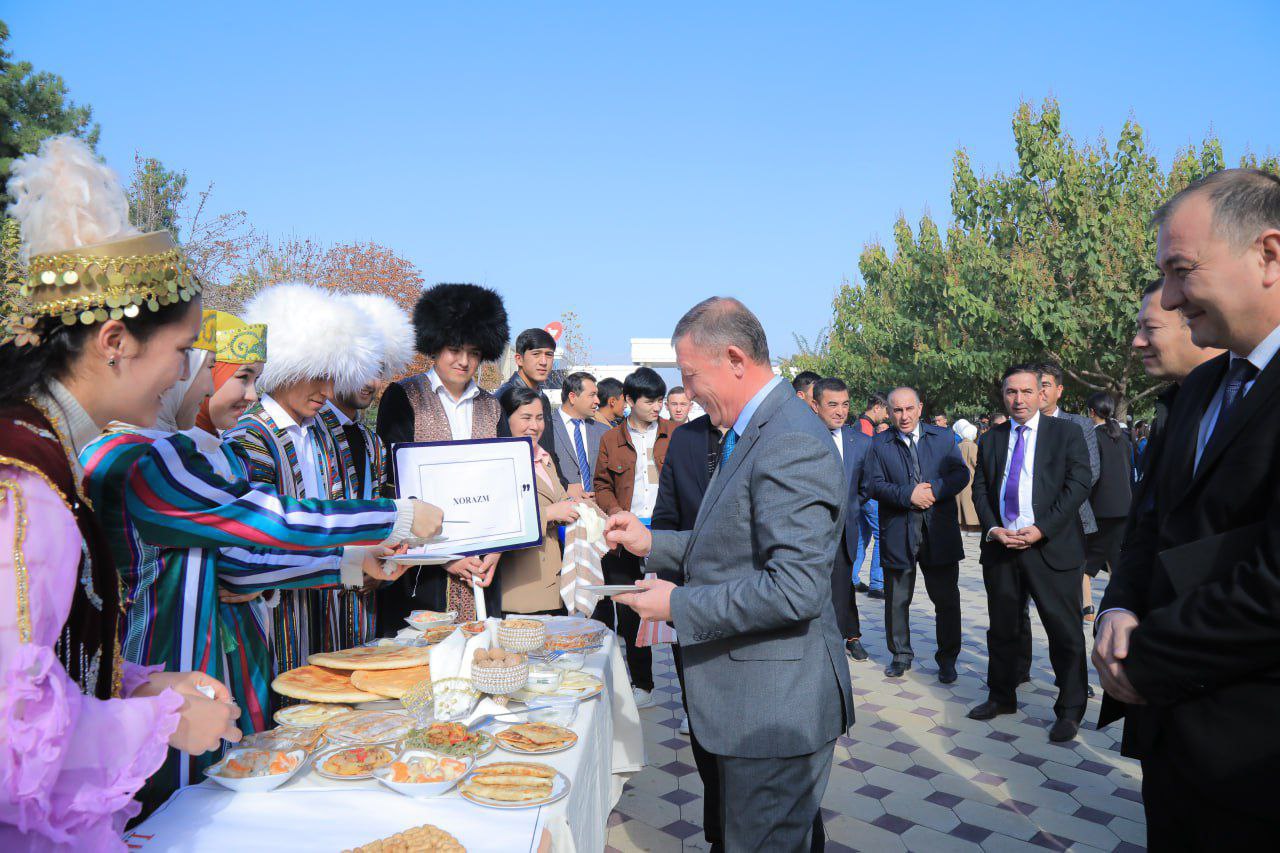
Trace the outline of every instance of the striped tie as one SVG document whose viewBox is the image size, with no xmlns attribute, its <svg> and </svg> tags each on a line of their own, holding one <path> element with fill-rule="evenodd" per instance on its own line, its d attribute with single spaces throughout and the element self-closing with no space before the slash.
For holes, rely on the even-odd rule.
<svg viewBox="0 0 1280 853">
<path fill-rule="evenodd" d="M 588 455 L 585 447 L 582 430 L 583 426 L 583 421 L 579 419 L 574 419 L 575 431 L 575 440 L 577 459 L 584 489 L 589 491 L 592 481 L 592 475 Z"/>
</svg>

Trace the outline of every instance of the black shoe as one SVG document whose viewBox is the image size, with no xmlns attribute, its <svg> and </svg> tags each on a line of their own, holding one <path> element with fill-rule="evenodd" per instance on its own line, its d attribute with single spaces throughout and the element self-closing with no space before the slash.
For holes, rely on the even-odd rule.
<svg viewBox="0 0 1280 853">
<path fill-rule="evenodd" d="M 867 594 L 868 598 L 875 599 L 884 599 L 885 597 L 884 591 L 880 589 L 870 589 Z"/>
<path fill-rule="evenodd" d="M 958 676 L 954 662 L 939 663 L 939 670 L 938 679 L 941 684 L 950 684 L 955 682 Z"/>
<path fill-rule="evenodd" d="M 866 593 L 870 590 L 867 584 L 860 582 L 854 583 L 854 590 L 859 593 Z"/>
<path fill-rule="evenodd" d="M 887 677 L 894 678 L 899 678 L 903 676 L 905 672 L 911 668 L 911 663 L 908 661 L 899 661 L 895 660 L 890 662 L 884 669 L 884 673 Z"/>
<path fill-rule="evenodd" d="M 1087 687 L 1087 695 L 1090 699 L 1095 697 L 1095 693 L 1094 689 L 1090 683 Z"/>
<path fill-rule="evenodd" d="M 1074 739 L 1079 729 L 1079 722 L 1065 718 L 1058 718 L 1050 731 L 1049 738 L 1051 742 L 1059 743 L 1069 741 Z"/>
<path fill-rule="evenodd" d="M 869 655 L 861 643 L 860 639 L 854 639 L 846 641 L 846 648 L 849 655 L 853 660 L 860 661 L 868 660 Z"/>
<path fill-rule="evenodd" d="M 970 710 L 967 715 L 968 718 L 980 721 L 990 720 L 1000 715 L 1012 714 L 1017 711 L 1016 705 L 1010 706 L 1003 705 L 993 700 L 989 700 Z"/>
</svg>

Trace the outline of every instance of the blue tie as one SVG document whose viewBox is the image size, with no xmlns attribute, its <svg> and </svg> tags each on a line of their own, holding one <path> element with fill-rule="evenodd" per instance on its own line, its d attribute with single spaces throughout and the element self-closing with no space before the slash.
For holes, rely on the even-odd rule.
<svg viewBox="0 0 1280 853">
<path fill-rule="evenodd" d="M 725 433 L 722 447 L 721 458 L 721 464 L 722 468 L 726 464 L 730 457 L 736 444 L 737 436 L 736 432 L 732 428 Z"/>
<path fill-rule="evenodd" d="M 578 465 L 582 476 L 582 481 L 584 488 L 588 489 L 592 481 L 591 471 L 582 431 L 583 421 L 579 419 L 572 419 L 575 426 L 575 441 Z"/>
<path fill-rule="evenodd" d="M 1259 372 L 1258 368 L 1249 360 L 1242 358 L 1232 359 L 1228 372 L 1219 416 L 1216 422 L 1223 423 L 1236 404 L 1243 395 L 1244 387 L 1248 382 L 1255 380 Z"/>
</svg>

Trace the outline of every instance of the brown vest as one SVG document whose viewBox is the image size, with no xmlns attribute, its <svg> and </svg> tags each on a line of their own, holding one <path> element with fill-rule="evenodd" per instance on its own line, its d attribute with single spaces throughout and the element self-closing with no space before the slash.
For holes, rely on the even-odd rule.
<svg viewBox="0 0 1280 853">
<path fill-rule="evenodd" d="M 444 442 L 461 438 L 452 435 L 448 419 L 439 398 L 433 391 L 425 373 L 400 380 L 414 414 L 414 440 L 421 442 Z M 466 438 L 479 439 L 496 438 L 501 411 L 497 398 L 482 388 L 472 402 L 472 435 Z"/>
</svg>

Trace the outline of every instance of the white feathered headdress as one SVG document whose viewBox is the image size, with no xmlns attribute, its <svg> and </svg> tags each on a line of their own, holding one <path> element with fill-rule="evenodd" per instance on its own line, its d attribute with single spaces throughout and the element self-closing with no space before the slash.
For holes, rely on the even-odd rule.
<svg viewBox="0 0 1280 853">
<path fill-rule="evenodd" d="M 350 297 L 369 318 L 382 346 L 382 367 L 380 378 L 386 381 L 394 378 L 406 369 L 414 357 L 414 330 L 407 312 L 389 297 L 373 294 L 355 294 Z"/>
<path fill-rule="evenodd" d="M 348 298 L 323 288 L 301 283 L 281 283 L 262 289 L 244 308 L 242 317 L 246 322 L 267 324 L 270 336 L 268 359 L 258 385 L 266 394 L 299 382 L 320 378 L 333 380 L 336 393 L 358 389 L 380 373 L 382 354 L 374 336 L 367 331 L 370 326 Z"/>
<path fill-rule="evenodd" d="M 32 255 L 51 254 L 137 235 L 139 231 L 129 221 L 128 198 L 118 174 L 99 159 L 83 140 L 67 135 L 59 135 L 43 140 L 37 153 L 12 161 L 8 190 L 15 200 L 9 211 L 20 224 L 23 238 L 22 255 L 24 262 Z"/>
</svg>

